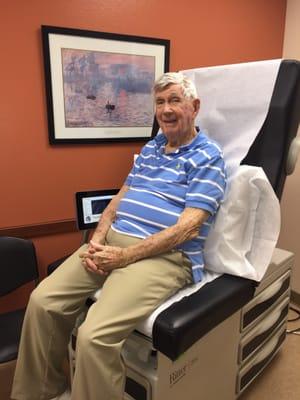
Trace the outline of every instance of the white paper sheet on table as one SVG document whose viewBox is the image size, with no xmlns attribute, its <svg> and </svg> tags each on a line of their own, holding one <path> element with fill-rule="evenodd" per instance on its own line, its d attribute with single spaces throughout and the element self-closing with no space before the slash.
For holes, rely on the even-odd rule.
<svg viewBox="0 0 300 400">
<path fill-rule="evenodd" d="M 236 172 L 232 178 L 229 194 L 219 210 L 214 224 L 210 231 L 205 243 L 204 254 L 206 268 L 217 273 L 225 273 L 250 279 L 257 281 L 261 281 L 267 269 L 277 242 L 280 230 L 280 207 L 278 199 L 262 168 L 243 165 L 238 167 Z"/>
<path fill-rule="evenodd" d="M 205 261 L 208 268 L 219 273 L 228 273 L 256 280 L 261 280 L 270 260 L 278 238 L 280 226 L 280 210 L 278 201 L 267 178 L 262 170 L 256 167 L 240 166 L 241 161 L 243 160 L 265 121 L 267 115 L 281 60 L 264 61 L 236 64 L 181 71 L 185 75 L 194 81 L 201 101 L 201 106 L 196 122 L 207 135 L 218 142 L 223 150 L 228 176 L 228 186 L 224 203 L 220 208 L 216 221 L 209 234 L 205 247 Z"/>
<path fill-rule="evenodd" d="M 201 68 L 180 71 L 195 83 L 201 103 L 200 110 L 196 120 L 196 125 L 210 137 L 216 140 L 222 146 L 229 176 L 233 173 L 245 156 L 261 128 L 266 117 L 281 60 L 272 60 Z"/>
</svg>

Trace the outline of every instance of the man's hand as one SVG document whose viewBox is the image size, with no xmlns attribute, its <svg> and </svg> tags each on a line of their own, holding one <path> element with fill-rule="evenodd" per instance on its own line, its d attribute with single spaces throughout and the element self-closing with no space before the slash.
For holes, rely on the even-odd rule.
<svg viewBox="0 0 300 400">
<path fill-rule="evenodd" d="M 126 255 L 126 249 L 120 247 L 114 246 L 108 246 L 102 245 L 91 240 L 87 249 L 85 252 L 79 255 L 82 259 L 82 262 L 84 266 L 88 271 L 97 273 L 101 275 L 106 275 L 114 269 L 119 268 L 125 267 L 128 263 Z"/>
<path fill-rule="evenodd" d="M 82 264 L 85 268 L 87 271 L 97 273 L 101 275 L 107 275 L 100 269 L 98 267 L 95 263 L 93 259 L 93 256 L 95 252 L 94 245 L 93 247 L 92 242 L 98 244 L 103 244 L 104 242 L 103 238 L 101 234 L 97 234 L 96 230 L 92 236 L 92 238 L 88 245 L 87 250 L 79 255 L 79 256 L 82 260 Z"/>
<path fill-rule="evenodd" d="M 98 249 L 97 245 L 103 245 L 105 242 L 106 235 L 110 227 L 116 216 L 116 212 L 119 203 L 122 198 L 129 188 L 127 185 L 123 185 L 117 195 L 115 195 L 103 212 L 99 221 L 96 229 L 93 234 L 86 251 L 79 255 L 82 259 L 82 264 L 88 271 L 97 273 L 101 275 L 106 275 L 109 273 L 99 265 L 97 261 L 101 261 L 96 257 L 96 252 L 102 251 L 102 246 Z M 117 266 L 113 266 L 110 270 L 119 267 Z"/>
</svg>

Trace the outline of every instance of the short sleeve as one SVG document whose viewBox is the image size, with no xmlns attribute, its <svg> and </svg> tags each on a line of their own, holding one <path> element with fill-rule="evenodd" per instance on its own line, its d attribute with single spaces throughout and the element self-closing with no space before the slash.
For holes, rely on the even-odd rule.
<svg viewBox="0 0 300 400">
<path fill-rule="evenodd" d="M 224 197 L 226 185 L 226 174 L 224 161 L 221 153 L 216 152 L 210 157 L 206 157 L 198 160 L 193 157 L 190 161 L 191 166 L 189 170 L 188 184 L 188 188 L 186 196 L 186 207 L 191 207 L 204 209 L 214 215 L 218 209 Z"/>
<path fill-rule="evenodd" d="M 133 166 L 127 177 L 125 181 L 125 185 L 130 186 L 132 185 L 132 181 L 137 172 L 139 171 L 142 160 L 141 154 L 143 153 L 144 149 L 143 147 L 140 153 L 136 159 L 134 161 Z"/>
</svg>

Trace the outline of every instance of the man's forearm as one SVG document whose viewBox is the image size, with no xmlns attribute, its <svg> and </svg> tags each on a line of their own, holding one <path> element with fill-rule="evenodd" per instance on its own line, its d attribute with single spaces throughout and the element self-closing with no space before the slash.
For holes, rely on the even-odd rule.
<svg viewBox="0 0 300 400">
<path fill-rule="evenodd" d="M 96 228 L 93 235 L 93 240 L 97 241 L 99 243 L 104 243 L 106 235 L 111 225 L 115 219 L 118 206 L 121 199 L 129 188 L 129 187 L 125 185 L 124 184 L 116 196 L 115 195 L 103 212 Z"/>
<path fill-rule="evenodd" d="M 167 252 L 184 242 L 192 239 L 198 236 L 200 226 L 207 218 L 209 214 L 208 212 L 201 210 L 189 208 L 191 209 L 185 211 L 185 214 L 181 216 L 176 224 L 163 230 L 162 231 L 152 235 L 136 244 L 125 249 L 125 256 L 128 264 L 132 263 L 141 259 L 150 257 Z"/>
<path fill-rule="evenodd" d="M 102 214 L 97 226 L 93 234 L 92 239 L 95 240 L 99 243 L 104 243 L 106 235 L 111 225 L 115 218 L 116 212 L 113 210 L 105 210 Z"/>
</svg>

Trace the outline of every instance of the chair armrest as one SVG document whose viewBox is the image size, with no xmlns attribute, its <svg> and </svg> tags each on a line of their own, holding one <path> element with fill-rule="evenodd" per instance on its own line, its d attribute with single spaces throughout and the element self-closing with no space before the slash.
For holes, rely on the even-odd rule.
<svg viewBox="0 0 300 400">
<path fill-rule="evenodd" d="M 250 280 L 224 274 L 213 281 L 207 284 L 192 295 L 185 297 L 178 302 L 174 303 L 167 309 L 160 313 L 156 319 L 153 326 L 153 344 L 156 349 L 174 361 L 178 357 L 203 336 L 250 301 L 254 294 L 255 286 L 255 282 Z"/>
</svg>

